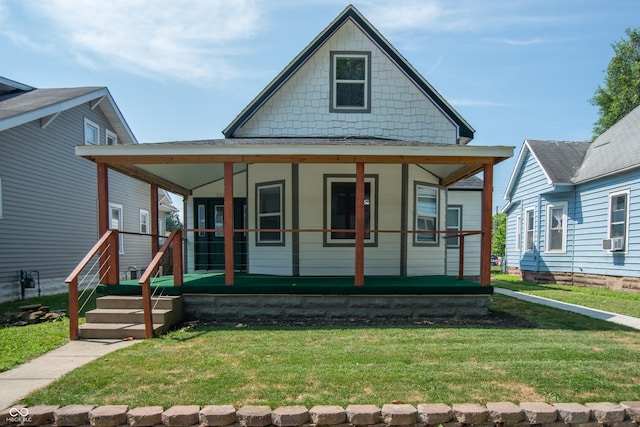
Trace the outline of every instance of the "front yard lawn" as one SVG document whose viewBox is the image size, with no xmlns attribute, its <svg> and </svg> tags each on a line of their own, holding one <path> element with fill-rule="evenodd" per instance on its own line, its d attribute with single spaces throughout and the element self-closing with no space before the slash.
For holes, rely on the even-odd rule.
<svg viewBox="0 0 640 427">
<path fill-rule="evenodd" d="M 397 400 L 412 404 L 435 402 L 453 403 L 503 401 L 590 402 L 635 400 L 640 394 L 640 333 L 621 326 L 520 301 L 496 294 L 490 308 L 497 313 L 513 315 L 535 322 L 535 326 L 522 326 L 522 320 L 505 327 L 487 326 L 480 323 L 454 327 L 444 322 L 382 327 L 262 327 L 249 325 L 245 327 L 186 327 L 111 354 L 74 371 L 26 399 L 26 404 L 124 404 L 132 407 L 152 405 L 203 405 L 217 404 L 282 406 L 331 404 L 344 406 L 354 403 L 384 404 Z"/>
<path fill-rule="evenodd" d="M 530 282 L 523 282 L 512 276 L 499 274 L 494 276 L 492 283 L 494 286 L 569 303 L 580 305 L 596 309 L 634 317 L 640 317 L 640 293 L 623 292 L 604 289 L 552 284 L 537 284 Z"/>
</svg>

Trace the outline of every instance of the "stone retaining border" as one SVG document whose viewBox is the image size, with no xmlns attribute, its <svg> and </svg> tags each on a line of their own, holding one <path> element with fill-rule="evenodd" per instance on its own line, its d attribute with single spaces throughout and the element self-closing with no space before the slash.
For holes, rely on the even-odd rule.
<svg viewBox="0 0 640 427">
<path fill-rule="evenodd" d="M 0 426 L 107 427 L 262 427 L 272 426 L 281 427 L 431 427 L 507 426 L 526 427 L 638 427 L 640 422 L 640 400 L 619 403 L 599 402 L 582 404 L 574 403 L 559 403 L 551 405 L 543 402 L 524 402 L 519 405 L 509 402 L 491 402 L 484 405 L 471 403 L 447 405 L 440 403 L 414 406 L 407 404 L 385 404 L 381 408 L 375 405 L 350 405 L 345 408 L 339 406 L 321 405 L 308 409 L 303 406 L 284 406 L 273 410 L 268 406 L 244 406 L 237 409 L 233 405 L 187 406 L 174 406 L 165 410 L 161 406 L 142 407 L 131 409 L 124 405 L 93 406 L 87 405 L 14 407 L 0 411 Z"/>
</svg>

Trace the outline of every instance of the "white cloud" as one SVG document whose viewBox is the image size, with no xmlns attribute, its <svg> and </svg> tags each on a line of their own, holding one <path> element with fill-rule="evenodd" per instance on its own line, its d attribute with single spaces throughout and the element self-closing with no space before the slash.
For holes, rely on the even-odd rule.
<svg viewBox="0 0 640 427">
<path fill-rule="evenodd" d="M 253 0 L 236 0 L 232 1 L 216 0 L 114 0 L 97 2 L 93 0 L 54 0 L 42 1 L 32 0 L 27 3 L 32 13 L 36 13 L 52 24 L 56 35 L 62 42 L 62 49 L 69 51 L 84 66 L 108 68 L 124 68 L 131 72 L 154 77 L 168 77 L 198 83 L 206 83 L 216 80 L 232 78 L 243 72 L 235 67 L 231 58 L 237 53 L 236 42 L 255 37 L 260 27 L 260 12 Z"/>
</svg>

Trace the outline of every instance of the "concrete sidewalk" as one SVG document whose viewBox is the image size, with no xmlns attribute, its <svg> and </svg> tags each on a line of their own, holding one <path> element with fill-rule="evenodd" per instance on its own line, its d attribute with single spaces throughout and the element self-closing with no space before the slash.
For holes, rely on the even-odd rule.
<svg viewBox="0 0 640 427">
<path fill-rule="evenodd" d="M 640 319 L 633 317 L 618 314 L 567 303 L 557 301 L 546 298 L 505 289 L 494 286 L 494 292 L 500 294 L 519 299 L 528 302 L 539 304 L 567 311 L 614 323 L 640 330 Z"/>
<path fill-rule="evenodd" d="M 137 341 L 109 340 L 76 340 L 68 343 L 63 346 L 33 360 L 8 371 L 0 373 L 0 410 L 7 408 L 24 398 L 32 392 L 47 385 L 67 373 L 102 356 L 119 349 L 133 345 Z"/>
</svg>

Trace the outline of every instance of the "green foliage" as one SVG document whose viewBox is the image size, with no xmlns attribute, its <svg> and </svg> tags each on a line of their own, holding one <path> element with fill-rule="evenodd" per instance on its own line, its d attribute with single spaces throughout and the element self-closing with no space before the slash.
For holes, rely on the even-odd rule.
<svg viewBox="0 0 640 427">
<path fill-rule="evenodd" d="M 501 257 L 505 255 L 506 241 L 506 221 L 507 217 L 506 214 L 498 213 L 493 216 L 493 224 L 492 247 L 492 253 Z"/>
<path fill-rule="evenodd" d="M 599 118 L 596 122 L 594 128 L 594 138 L 600 135 L 640 104 L 640 27 L 626 30 L 627 38 L 612 45 L 615 53 L 608 66 L 604 84 L 604 87 L 599 86 L 591 100 L 592 104 L 599 107 Z"/>
</svg>

